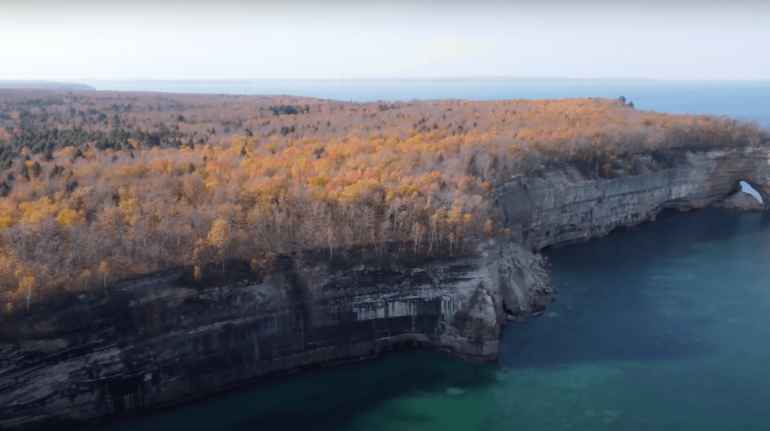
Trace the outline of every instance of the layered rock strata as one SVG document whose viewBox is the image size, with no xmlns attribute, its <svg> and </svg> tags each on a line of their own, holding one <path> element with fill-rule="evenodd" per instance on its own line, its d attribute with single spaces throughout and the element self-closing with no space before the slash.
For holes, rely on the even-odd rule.
<svg viewBox="0 0 770 431">
<path fill-rule="evenodd" d="M 115 284 L 108 291 L 65 296 L 46 305 L 4 316 L 0 322 L 0 427 L 11 428 L 74 421 L 92 421 L 166 405 L 309 366 L 334 364 L 370 358 L 397 345 L 412 344 L 434 348 L 467 358 L 488 360 L 497 358 L 499 332 L 507 317 L 543 308 L 540 296 L 550 292 L 544 260 L 534 253 L 543 247 L 600 236 L 619 226 L 628 226 L 654 218 L 662 208 L 701 208 L 736 193 L 740 180 L 749 182 L 770 203 L 770 159 L 767 148 L 736 148 L 703 152 L 679 151 L 661 160 L 651 155 L 618 161 L 600 179 L 595 170 L 567 165 L 511 179 L 497 189 L 500 220 L 510 231 L 510 238 L 491 239 L 467 255 L 410 265 L 403 260 L 365 264 L 352 259 L 341 265 L 322 261 L 277 272 L 261 280 L 232 278 L 204 286 L 186 282 L 181 271 L 171 271 Z"/>
<path fill-rule="evenodd" d="M 661 210 L 669 208 L 683 210 L 706 207 L 740 190 L 740 181 L 746 181 L 761 194 L 766 208 L 770 197 L 770 156 L 768 147 L 750 148 L 741 147 L 698 152 L 678 150 L 660 157 L 665 160 L 658 160 L 650 155 L 637 156 L 627 160 L 617 160 L 610 174 L 612 179 L 600 179 L 591 173 L 587 174 L 573 164 L 514 178 L 498 187 L 497 192 L 501 221 L 510 229 L 512 240 L 536 251 L 548 246 L 583 240 L 603 235 L 620 226 L 631 226 L 654 218 Z"/>
<path fill-rule="evenodd" d="M 5 319 L 0 347 L 0 425 L 5 427 L 73 421 L 87 421 L 151 407 L 166 405 L 237 385 L 313 365 L 327 365 L 366 359 L 400 345 L 424 345 L 470 359 L 489 360 L 497 357 L 500 329 L 506 318 L 503 302 L 526 304 L 530 292 L 547 289 L 547 276 L 541 260 L 516 244 L 490 240 L 469 256 L 436 261 L 417 266 L 392 263 L 349 265 L 341 269 L 323 263 L 275 273 L 259 282 L 223 280 L 220 286 L 197 288 L 183 284 L 181 271 L 173 271 L 113 285 L 108 293 L 83 293 L 57 309 L 51 307 Z"/>
</svg>

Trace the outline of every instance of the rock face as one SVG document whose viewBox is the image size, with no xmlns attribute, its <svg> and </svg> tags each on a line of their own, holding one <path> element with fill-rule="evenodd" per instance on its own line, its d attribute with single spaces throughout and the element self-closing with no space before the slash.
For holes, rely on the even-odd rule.
<svg viewBox="0 0 770 431">
<path fill-rule="evenodd" d="M 542 269 L 543 261 L 514 243 L 490 240 L 469 256 L 408 267 L 402 263 L 357 265 L 335 268 L 323 263 L 292 271 L 278 272 L 260 282 L 243 281 L 202 288 L 185 286 L 178 270 L 113 285 L 108 295 L 83 293 L 58 307 L 5 319 L 0 337 L 0 425 L 6 427 L 89 420 L 179 402 L 193 397 L 311 365 L 328 365 L 371 358 L 392 347 L 407 344 L 424 345 L 470 359 L 487 360 L 497 358 L 500 329 L 506 318 L 502 303 L 525 306 L 531 292 L 547 289 L 547 273 Z"/>
<path fill-rule="evenodd" d="M 748 211 L 760 211 L 764 210 L 764 205 L 758 201 L 755 197 L 742 191 L 740 191 L 713 205 L 726 209 L 730 209 Z"/>
<path fill-rule="evenodd" d="M 511 231 L 512 240 L 532 250 L 539 250 L 547 246 L 583 240 L 603 235 L 620 226 L 631 226 L 654 218 L 660 210 L 667 208 L 686 210 L 704 207 L 740 190 L 739 183 L 745 181 L 758 191 L 766 203 L 770 194 L 770 156 L 767 148 L 732 148 L 705 152 L 680 151 L 667 155 L 669 167 L 664 168 L 651 156 L 641 156 L 618 162 L 631 168 L 631 172 L 624 170 L 614 170 L 611 179 L 593 179 L 572 165 L 510 180 L 498 188 L 498 200 L 502 221 Z"/>
<path fill-rule="evenodd" d="M 91 421 L 170 404 L 308 366 L 333 364 L 370 358 L 396 346 L 415 343 L 471 359 L 489 360 L 497 357 L 500 328 L 510 317 L 541 311 L 545 306 L 541 296 L 550 292 L 544 259 L 532 253 L 544 247 L 603 235 L 618 226 L 631 225 L 653 218 L 662 208 L 701 208 L 736 192 L 739 180 L 747 181 L 765 197 L 770 197 L 770 158 L 766 147 L 677 154 L 662 167 L 653 156 L 636 157 L 604 179 L 571 165 L 512 179 L 497 189 L 501 221 L 510 229 L 511 238 L 490 240 L 466 256 L 413 264 L 403 261 L 363 264 L 352 259 L 342 266 L 321 262 L 276 273 L 262 280 L 226 280 L 203 287 L 185 282 L 181 271 L 171 271 L 113 285 L 108 293 L 71 295 L 40 308 L 15 312 L 0 319 L 0 427 L 22 427 L 73 421 Z"/>
</svg>

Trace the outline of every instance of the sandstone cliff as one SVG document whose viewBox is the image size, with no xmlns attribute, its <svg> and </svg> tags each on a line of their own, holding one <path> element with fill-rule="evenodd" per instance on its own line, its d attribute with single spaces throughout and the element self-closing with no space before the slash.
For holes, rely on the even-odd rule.
<svg viewBox="0 0 770 431">
<path fill-rule="evenodd" d="M 402 259 L 362 262 L 351 256 L 286 268 L 262 279 L 235 274 L 204 286 L 188 282 L 179 269 L 113 285 L 107 292 L 65 296 L 44 308 L 17 312 L 0 320 L 0 427 L 19 427 L 73 421 L 91 421 L 173 403 L 251 381 L 315 365 L 327 365 L 369 358 L 396 346 L 411 344 L 426 346 L 468 358 L 487 360 L 497 358 L 499 333 L 507 314 L 524 314 L 544 307 L 540 296 L 550 292 L 544 260 L 534 253 L 546 246 L 582 240 L 608 233 L 612 229 L 653 219 L 662 208 L 688 209 L 705 207 L 736 192 L 739 180 L 750 182 L 767 199 L 770 195 L 770 155 L 767 148 L 743 148 L 700 152 L 676 152 L 664 156 L 648 155 L 617 161 L 617 169 L 601 179 L 590 169 L 567 165 L 512 179 L 497 188 L 501 222 L 510 229 L 510 238 L 491 239 L 464 256 L 415 263 Z"/>
<path fill-rule="evenodd" d="M 498 187 L 498 203 L 503 223 L 510 228 L 513 240 L 532 250 L 539 250 L 546 246 L 578 241 L 606 234 L 618 226 L 630 226 L 655 218 L 658 212 L 667 208 L 686 210 L 705 207 L 738 191 L 740 181 L 746 181 L 762 195 L 766 209 L 770 190 L 770 157 L 768 148 L 731 148 L 705 152 L 673 151 L 657 160 L 652 155 L 638 156 L 628 160 L 619 160 L 618 165 L 630 166 L 632 170 L 617 169 L 612 172 L 613 179 L 592 179 L 573 164 L 512 179 Z"/>
<path fill-rule="evenodd" d="M 50 423 L 67 420 L 85 421 L 133 410 L 172 403 L 250 381 L 312 365 L 327 365 L 370 358 L 397 345 L 421 344 L 471 359 L 496 359 L 500 329 L 506 318 L 502 302 L 509 297 L 512 304 L 526 304 L 531 293 L 548 288 L 542 260 L 514 243 L 490 240 L 468 256 L 411 266 L 396 262 L 342 265 L 319 264 L 278 272 L 260 282 L 224 280 L 217 286 L 195 288 L 180 282 L 181 271 L 174 271 L 112 285 L 108 297 L 100 293 L 84 293 L 63 304 L 5 320 L 0 348 L 0 421 L 3 426 Z"/>
</svg>

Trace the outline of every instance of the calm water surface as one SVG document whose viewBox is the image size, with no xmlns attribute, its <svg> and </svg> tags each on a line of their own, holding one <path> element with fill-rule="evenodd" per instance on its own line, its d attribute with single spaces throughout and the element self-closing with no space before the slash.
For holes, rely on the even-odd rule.
<svg viewBox="0 0 770 431">
<path fill-rule="evenodd" d="M 430 80 L 293 80 L 213 81 L 88 81 L 99 90 L 134 91 L 153 91 L 183 93 L 215 93 L 232 94 L 295 95 L 357 102 L 386 101 L 407 101 L 415 99 L 463 99 L 474 100 L 525 99 L 542 99 L 576 97 L 601 97 L 615 99 L 623 95 L 641 109 L 673 113 L 727 115 L 737 119 L 755 121 L 762 127 L 770 123 L 770 81 L 676 81 L 633 79 L 573 79 L 551 78 L 449 78 Z"/>
<path fill-rule="evenodd" d="M 656 222 L 583 243 L 546 251 L 553 264 L 553 280 L 560 292 L 549 310 L 558 314 L 552 318 L 539 318 L 524 324 L 509 324 L 504 330 L 499 363 L 471 364 L 426 351 L 401 351 L 364 364 L 311 371 L 257 385 L 188 406 L 103 427 L 103 431 L 200 430 L 468 430 L 770 430 L 770 214 L 745 214 L 706 210 L 684 214 L 662 213 Z"/>
</svg>

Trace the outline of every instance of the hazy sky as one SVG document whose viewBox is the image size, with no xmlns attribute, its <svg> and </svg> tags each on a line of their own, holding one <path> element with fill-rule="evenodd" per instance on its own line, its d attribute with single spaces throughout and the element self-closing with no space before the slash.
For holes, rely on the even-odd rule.
<svg viewBox="0 0 770 431">
<path fill-rule="evenodd" d="M 668 79 L 770 79 L 770 0 L 696 1 L 684 0 L 610 1 L 552 0 L 530 1 L 418 1 L 253 1 L 19 0 L 0 0 L 0 79 L 244 79 L 267 78 L 375 78 L 475 76 L 632 77 Z"/>
</svg>

